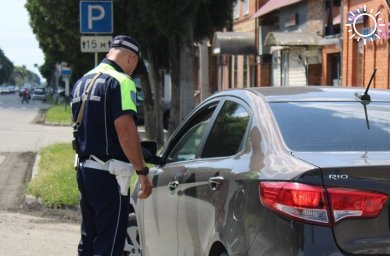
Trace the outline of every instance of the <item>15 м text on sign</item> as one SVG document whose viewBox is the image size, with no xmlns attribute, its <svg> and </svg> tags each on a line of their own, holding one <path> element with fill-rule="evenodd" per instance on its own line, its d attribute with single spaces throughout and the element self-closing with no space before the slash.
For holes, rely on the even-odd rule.
<svg viewBox="0 0 390 256">
<path fill-rule="evenodd" d="M 81 52 L 108 52 L 111 46 L 112 42 L 112 37 L 110 36 L 81 36 L 81 41 L 80 39 L 81 47 Z"/>
</svg>

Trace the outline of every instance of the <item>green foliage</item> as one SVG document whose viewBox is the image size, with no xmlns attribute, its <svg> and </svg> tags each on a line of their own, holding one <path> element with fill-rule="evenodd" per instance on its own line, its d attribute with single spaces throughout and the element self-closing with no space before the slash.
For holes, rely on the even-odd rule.
<svg viewBox="0 0 390 256">
<path fill-rule="evenodd" d="M 142 44 L 144 57 L 149 60 L 150 65 L 154 71 L 150 83 L 158 84 L 162 79 L 160 70 L 164 69 L 171 73 L 172 81 L 172 90 L 178 94 L 174 99 L 184 98 L 185 106 L 180 106 L 180 100 L 173 100 L 171 108 L 171 122 L 175 127 L 180 121 L 182 112 L 187 111 L 193 107 L 193 91 L 192 71 L 193 45 L 194 41 L 200 41 L 206 38 L 210 39 L 215 31 L 231 24 L 232 12 L 232 0 L 188 0 L 184 1 L 176 0 L 112 0 L 113 4 L 114 30 L 114 35 L 125 34 L 134 36 Z M 40 67 L 41 74 L 46 78 L 49 83 L 53 83 L 54 66 L 58 62 L 66 61 L 73 71 L 71 79 L 72 84 L 94 66 L 93 53 L 80 53 L 79 10 L 79 1 L 41 0 L 27 0 L 26 7 L 30 15 L 30 23 L 44 53 L 45 57 L 45 64 Z M 152 85 L 155 90 L 158 85 Z M 157 103 L 161 99 L 155 99 Z M 100 54 L 101 58 L 105 54 Z M 185 111 L 180 111 L 181 107 Z"/>
<path fill-rule="evenodd" d="M 34 179 L 28 184 L 27 192 L 41 199 L 43 204 L 49 207 L 56 208 L 64 206 L 74 206 L 78 204 L 79 200 L 79 193 L 75 177 L 76 173 L 73 167 L 74 152 L 70 144 L 56 144 L 44 148 L 39 152 L 40 158 L 39 167 L 39 171 Z"/>
<path fill-rule="evenodd" d="M 199 41 L 206 37 L 212 39 L 213 33 L 226 27 L 230 27 L 232 22 L 232 16 L 233 0 L 203 0 L 202 3 L 197 10 L 195 16 L 194 37 L 195 41 Z"/>
<path fill-rule="evenodd" d="M 186 32 L 182 29 L 186 19 L 193 17 L 194 13 L 197 9 L 201 1 L 195 0 L 179 1 L 181 0 L 142 0 L 138 1 L 138 5 L 141 11 L 140 13 L 144 21 L 148 21 L 155 26 L 158 31 L 167 38 L 174 37 Z"/>
<path fill-rule="evenodd" d="M 211 38 L 214 32 L 223 28 L 231 23 L 233 0 L 189 0 L 185 1 L 175 0 L 131 0 L 138 5 L 142 25 L 149 24 L 145 27 L 154 27 L 156 31 L 153 35 L 162 35 L 167 39 L 177 36 L 180 36 L 184 33 L 188 33 L 186 25 L 188 20 L 190 19 L 194 20 L 193 24 L 194 28 L 194 37 L 197 42 L 207 37 Z M 143 28 L 146 26 L 139 26 Z"/>
<path fill-rule="evenodd" d="M 12 76 L 11 74 L 12 80 L 13 82 L 14 80 L 15 85 L 23 86 L 25 83 L 40 84 L 40 79 L 38 75 L 34 73 L 29 70 L 27 70 L 25 66 L 19 67 L 21 66 L 16 66 L 13 71 Z"/>
<path fill-rule="evenodd" d="M 56 105 L 49 108 L 46 114 L 45 124 L 64 125 L 71 125 L 72 121 L 71 113 L 71 109 L 70 106 L 67 106 L 63 104 L 59 104 L 61 105 Z"/>
<path fill-rule="evenodd" d="M 0 49 L 0 66 L 1 64 L 0 73 L 0 84 L 7 83 L 13 83 L 12 77 L 11 75 L 14 69 L 14 65 L 13 64 L 4 54 L 3 50 Z"/>
<path fill-rule="evenodd" d="M 113 0 L 114 34 L 129 34 L 135 36 L 149 53 L 149 57 L 157 59 L 157 64 L 167 68 L 167 41 L 174 37 L 178 37 L 187 32 L 185 24 L 187 19 L 194 19 L 194 39 L 199 40 L 205 37 L 209 37 L 217 30 L 228 24 L 231 18 L 232 0 L 189 0 L 185 1 L 173 0 Z M 94 66 L 93 53 L 80 53 L 79 10 L 79 1 L 41 0 L 27 0 L 26 7 L 30 15 L 30 24 L 45 55 L 45 64 L 40 67 L 40 72 L 48 81 L 52 81 L 54 67 L 57 62 L 66 61 L 73 70 L 72 81 L 76 80 Z M 101 58 L 105 54 L 100 54 Z"/>
<path fill-rule="evenodd" d="M 64 61 L 69 64 L 73 71 L 73 80 L 77 79 L 94 66 L 93 54 L 80 53 L 79 13 L 79 1 L 40 0 L 28 0 L 25 6 L 30 15 L 30 24 L 33 29 L 34 34 L 36 34 L 40 46 L 45 56 L 45 63 L 40 69 L 41 73 L 48 81 L 52 81 L 53 72 L 55 68 L 55 64 Z"/>
</svg>

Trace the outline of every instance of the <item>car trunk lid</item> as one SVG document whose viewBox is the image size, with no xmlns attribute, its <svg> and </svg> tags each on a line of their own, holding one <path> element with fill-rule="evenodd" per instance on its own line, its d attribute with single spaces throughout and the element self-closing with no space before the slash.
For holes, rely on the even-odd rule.
<svg viewBox="0 0 390 256">
<path fill-rule="evenodd" d="M 316 153 L 293 153 L 294 156 L 319 167 L 321 170 L 324 184 L 329 198 L 334 220 L 339 219 L 332 227 L 335 239 L 340 248 L 349 253 L 356 254 L 390 254 L 390 202 L 389 198 L 390 192 L 390 152 L 356 152 L 326 153 L 314 152 Z M 364 218 L 360 216 L 358 211 L 354 217 L 340 218 L 338 214 L 350 214 L 342 211 L 334 211 L 336 198 L 335 200 L 331 191 L 336 188 L 341 188 L 348 194 L 354 194 L 350 197 L 341 195 L 339 202 L 347 204 L 348 199 L 350 205 L 366 204 L 368 208 L 372 205 L 373 200 L 369 199 L 363 202 L 356 198 L 356 190 L 360 193 L 358 197 L 370 198 L 372 196 L 380 200 L 380 198 L 386 198 L 381 204 L 382 206 L 377 216 Z"/>
</svg>

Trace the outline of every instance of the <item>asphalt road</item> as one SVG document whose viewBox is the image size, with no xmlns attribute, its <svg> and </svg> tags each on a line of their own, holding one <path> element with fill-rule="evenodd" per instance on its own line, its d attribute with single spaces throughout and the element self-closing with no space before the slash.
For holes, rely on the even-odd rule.
<svg viewBox="0 0 390 256">
<path fill-rule="evenodd" d="M 31 171 L 36 155 L 40 148 L 55 143 L 70 142 L 72 138 L 71 127 L 47 126 L 39 124 L 41 109 L 45 109 L 50 106 L 41 102 L 30 102 L 30 104 L 21 104 L 19 96 L 15 95 L 0 95 L 0 256 L 20 255 L 37 256 L 52 255 L 61 256 L 76 255 L 79 236 L 78 212 L 67 210 L 50 210 L 39 208 L 26 208 L 24 202 L 24 189 L 31 176 Z"/>
</svg>

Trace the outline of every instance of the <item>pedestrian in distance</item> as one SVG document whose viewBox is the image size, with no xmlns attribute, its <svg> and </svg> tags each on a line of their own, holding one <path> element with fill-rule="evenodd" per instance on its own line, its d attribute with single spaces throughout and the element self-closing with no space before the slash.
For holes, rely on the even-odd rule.
<svg viewBox="0 0 390 256">
<path fill-rule="evenodd" d="M 78 248 L 78 255 L 104 255 L 117 256 L 122 254 L 126 237 L 128 217 L 130 209 L 129 190 L 129 181 L 133 169 L 137 173 L 140 186 L 139 199 L 146 199 L 152 192 L 152 184 L 147 175 L 149 171 L 143 158 L 140 140 L 135 122 L 136 114 L 136 86 L 131 77 L 136 74 L 145 73 L 146 69 L 141 57 L 141 48 L 139 44 L 134 38 L 120 35 L 114 38 L 110 50 L 100 64 L 76 82 L 72 91 L 72 111 L 74 123 L 74 146 L 77 158 L 74 165 L 77 170 L 77 181 L 81 196 L 80 203 L 82 219 L 81 228 L 81 238 Z"/>
<path fill-rule="evenodd" d="M 22 98 L 21 103 L 24 104 L 22 103 L 27 103 L 28 105 L 30 97 L 30 93 L 28 88 L 25 88 L 22 93 Z"/>
</svg>

